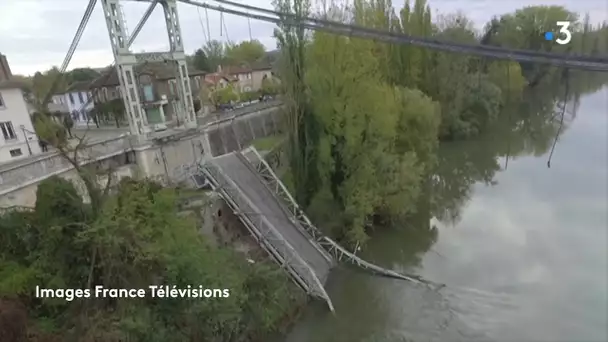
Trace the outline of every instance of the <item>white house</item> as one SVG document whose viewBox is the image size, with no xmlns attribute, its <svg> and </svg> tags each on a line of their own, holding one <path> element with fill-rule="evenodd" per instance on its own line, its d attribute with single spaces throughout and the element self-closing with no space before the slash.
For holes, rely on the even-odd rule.
<svg viewBox="0 0 608 342">
<path fill-rule="evenodd" d="M 8 80 L 0 81 L 0 163 L 2 163 L 41 153 L 40 147 L 37 136 L 34 132 L 34 128 L 31 120 L 22 89 L 22 84 L 16 81 Z"/>
<path fill-rule="evenodd" d="M 88 99 L 92 98 L 92 95 L 89 89 L 89 82 L 76 82 L 71 85 L 65 93 L 57 94 L 52 97 L 53 103 L 60 105 L 66 106 L 73 119 L 75 126 L 86 126 L 94 123 L 89 118 L 88 113 L 93 109 L 94 105 L 93 101 Z"/>
</svg>

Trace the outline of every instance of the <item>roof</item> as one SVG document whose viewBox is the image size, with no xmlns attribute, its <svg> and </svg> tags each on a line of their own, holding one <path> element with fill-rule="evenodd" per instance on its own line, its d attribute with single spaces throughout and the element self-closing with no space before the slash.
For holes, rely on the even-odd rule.
<svg viewBox="0 0 608 342">
<path fill-rule="evenodd" d="M 22 89 L 26 88 L 26 84 L 20 81 L 16 80 L 3 80 L 5 81 L 0 81 L 0 89 Z"/>
<path fill-rule="evenodd" d="M 254 63 L 251 68 L 251 69 L 255 71 L 270 70 L 272 69 L 272 65 L 268 63 L 264 63 L 263 62 L 259 63 Z"/>
<path fill-rule="evenodd" d="M 252 69 L 248 67 L 244 66 L 228 66 L 222 69 L 222 70 L 225 74 L 232 75 L 244 73 L 248 73 L 252 71 Z"/>
<path fill-rule="evenodd" d="M 218 83 L 221 79 L 224 79 L 229 82 L 234 81 L 236 81 L 236 79 L 225 74 L 216 72 L 216 73 L 207 74 L 204 79 L 205 83 L 214 85 Z"/>
<path fill-rule="evenodd" d="M 232 75 L 245 73 L 249 73 L 253 71 L 271 70 L 273 68 L 270 64 L 262 62 L 257 62 L 259 63 L 254 63 L 250 66 L 245 65 L 237 66 L 228 66 L 222 69 L 223 72 L 229 75 Z"/>
<path fill-rule="evenodd" d="M 165 62 L 148 62 L 146 63 L 135 65 L 135 75 L 150 74 L 154 75 L 157 80 L 165 80 L 174 79 L 176 70 L 177 67 Z M 103 74 L 89 84 L 89 89 L 92 88 L 118 86 L 119 82 L 118 75 L 114 66 L 101 73 Z M 188 66 L 188 72 L 189 76 L 205 75 L 205 72 Z"/>
</svg>

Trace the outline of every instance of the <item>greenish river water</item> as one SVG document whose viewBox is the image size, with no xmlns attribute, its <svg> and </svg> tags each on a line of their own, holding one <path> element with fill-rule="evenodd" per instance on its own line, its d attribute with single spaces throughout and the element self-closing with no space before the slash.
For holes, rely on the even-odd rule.
<svg viewBox="0 0 608 342">
<path fill-rule="evenodd" d="M 554 153 L 550 169 L 547 160 L 559 120 L 548 120 L 546 116 L 524 115 L 520 122 L 511 118 L 510 124 L 500 123 L 483 137 L 472 141 L 444 144 L 439 154 L 440 160 L 430 192 L 433 205 L 422 206 L 418 216 L 409 226 L 376 232 L 363 254 L 368 259 L 386 267 L 419 275 L 447 285 L 437 292 L 402 281 L 371 276 L 353 269 L 343 268 L 336 270 L 330 279 L 328 290 L 336 308 L 335 317 L 321 304 L 311 305 L 288 336 L 288 342 L 451 341 L 608 341 L 607 325 L 608 317 L 607 193 L 608 157 L 608 88 L 582 97 L 577 112 L 566 115 L 565 126 Z M 512 156 L 506 164 L 506 155 Z"/>
</svg>

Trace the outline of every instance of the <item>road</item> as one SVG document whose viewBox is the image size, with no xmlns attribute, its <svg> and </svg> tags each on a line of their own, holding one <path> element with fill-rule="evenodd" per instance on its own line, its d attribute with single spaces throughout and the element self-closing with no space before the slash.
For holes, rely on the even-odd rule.
<svg viewBox="0 0 608 342">
<path fill-rule="evenodd" d="M 310 237 L 304 235 L 281 207 L 275 195 L 269 191 L 267 187 L 256 173 L 246 166 L 241 160 L 236 157 L 235 153 L 231 153 L 226 155 L 214 158 L 213 161 L 222 171 L 226 177 L 230 179 L 237 185 L 239 189 L 259 210 L 259 211 L 267 220 L 280 234 L 312 268 L 319 279 L 324 283 L 332 266 L 330 262 L 323 256 L 310 240 Z"/>
</svg>

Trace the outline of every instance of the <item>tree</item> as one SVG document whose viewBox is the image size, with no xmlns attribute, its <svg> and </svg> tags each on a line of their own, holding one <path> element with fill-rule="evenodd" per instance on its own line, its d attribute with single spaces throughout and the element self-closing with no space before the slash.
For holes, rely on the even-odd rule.
<svg viewBox="0 0 608 342">
<path fill-rule="evenodd" d="M 231 84 L 228 86 L 214 90 L 211 94 L 212 102 L 216 107 L 223 104 L 227 104 L 238 100 L 238 96 Z"/>
<path fill-rule="evenodd" d="M 244 41 L 238 44 L 229 46 L 226 49 L 226 56 L 228 63 L 235 65 L 238 64 L 251 64 L 262 59 L 266 54 L 264 45 L 257 40 L 253 40 L 249 41 Z"/>
<path fill-rule="evenodd" d="M 313 36 L 309 55 L 311 67 L 307 72 L 306 84 L 309 89 L 312 112 L 318 124 L 317 129 L 320 135 L 318 142 L 311 146 L 317 154 L 317 169 L 320 173 L 321 185 L 315 195 L 311 206 L 331 208 L 335 216 L 332 231 L 351 244 L 362 243 L 367 239 L 366 229 L 374 219 L 385 221 L 402 217 L 413 210 L 418 196 L 423 172 L 432 161 L 432 152 L 435 146 L 438 122 L 437 106 L 428 98 L 421 94 L 394 87 L 388 83 L 383 64 L 391 53 L 390 49 L 378 49 L 374 41 L 336 36 L 317 32 Z M 378 25 L 376 13 L 385 13 L 386 8 L 358 1 L 352 13 L 347 12 L 340 16 L 337 11 L 331 13 L 334 17 L 353 17 L 357 23 L 367 25 Z"/>
<path fill-rule="evenodd" d="M 279 90 L 279 86 L 278 82 L 271 77 L 267 77 L 266 74 L 262 80 L 261 89 L 261 91 L 263 95 L 274 95 L 278 93 L 280 89 Z"/>
<path fill-rule="evenodd" d="M 305 81 L 307 64 L 306 63 L 305 49 L 307 43 L 304 28 L 296 27 L 287 23 L 279 23 L 274 33 L 281 53 L 279 60 L 281 78 L 285 93 L 285 106 L 287 113 L 286 119 L 288 142 L 287 154 L 297 202 L 304 207 L 308 206 L 320 185 L 320 181 L 317 168 L 317 153 L 315 147 L 318 143 L 319 131 L 315 115 L 313 114 Z M 277 11 L 290 14 L 300 18 L 307 17 L 310 12 L 310 0 L 276 0 L 273 4 Z"/>
<path fill-rule="evenodd" d="M 193 65 L 196 69 L 211 72 L 215 71 L 214 69 L 210 67 L 210 64 L 208 59 L 203 49 L 197 49 L 193 57 L 192 63 Z"/>
<path fill-rule="evenodd" d="M 124 120 L 125 116 L 125 112 L 124 103 L 122 99 L 120 98 L 110 100 L 107 104 L 107 111 L 114 120 L 115 122 L 116 127 L 119 128 L 120 126 L 120 122 Z"/>
<path fill-rule="evenodd" d="M 207 58 L 208 64 L 210 71 L 216 71 L 218 67 L 224 63 L 226 59 L 226 51 L 224 43 L 217 40 L 209 40 L 206 44 L 202 49 L 204 53 Z"/>
<path fill-rule="evenodd" d="M 47 104 L 43 102 L 50 93 L 58 93 L 66 90 L 68 85 L 65 79 L 56 66 L 48 70 L 43 73 L 39 72 L 35 73 L 32 79 L 32 100 L 34 101 L 34 105 L 38 111 L 43 112 L 47 111 Z"/>
<path fill-rule="evenodd" d="M 65 76 L 67 84 L 71 84 L 75 82 L 89 82 L 94 80 L 100 76 L 100 73 L 90 68 L 76 68 L 72 70 L 67 72 Z"/>
<path fill-rule="evenodd" d="M 525 78 L 523 76 L 519 63 L 513 62 L 492 62 L 488 69 L 489 80 L 501 89 L 505 102 L 515 101 L 521 99 L 526 82 Z"/>
</svg>

